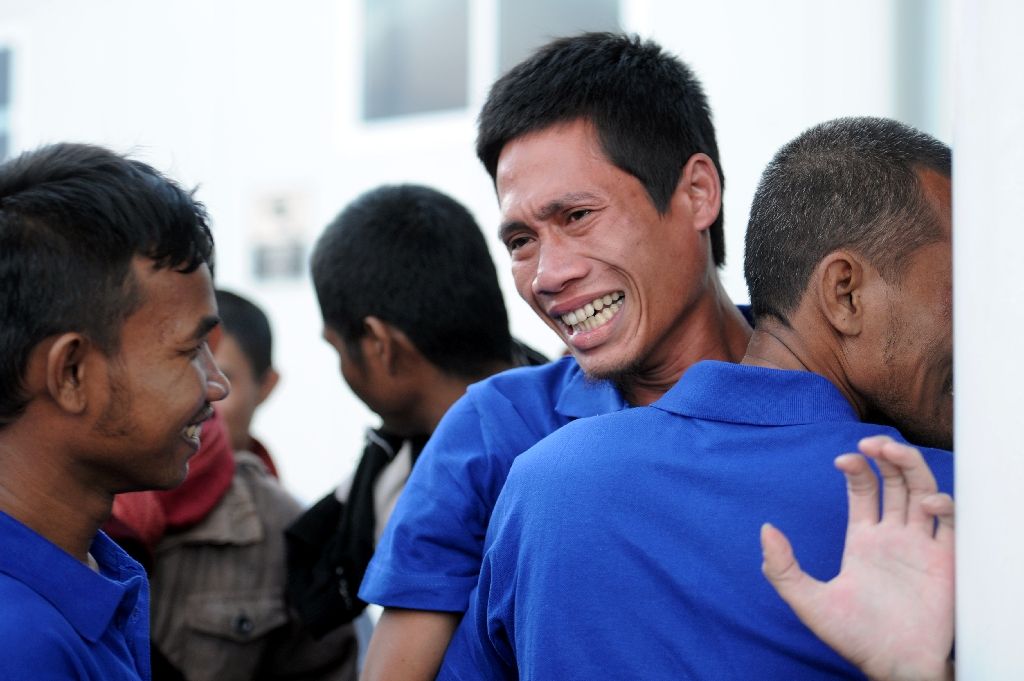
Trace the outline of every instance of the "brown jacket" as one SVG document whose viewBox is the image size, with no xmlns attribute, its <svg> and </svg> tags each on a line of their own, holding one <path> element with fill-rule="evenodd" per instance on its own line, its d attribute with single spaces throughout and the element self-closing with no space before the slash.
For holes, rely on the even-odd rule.
<svg viewBox="0 0 1024 681">
<path fill-rule="evenodd" d="M 356 679 L 356 639 L 350 626 L 341 627 L 317 643 L 300 630 L 285 602 L 285 561 L 284 528 L 302 513 L 301 507 L 267 472 L 259 458 L 247 452 L 237 452 L 233 484 L 217 507 L 197 526 L 165 537 L 157 547 L 152 582 L 152 637 L 158 648 L 190 681 L 249 681 L 257 679 L 287 679 L 347 681 Z"/>
</svg>

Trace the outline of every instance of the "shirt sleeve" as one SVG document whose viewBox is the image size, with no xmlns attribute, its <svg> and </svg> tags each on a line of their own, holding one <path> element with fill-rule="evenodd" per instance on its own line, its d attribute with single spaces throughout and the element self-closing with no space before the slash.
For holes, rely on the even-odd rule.
<svg viewBox="0 0 1024 681">
<path fill-rule="evenodd" d="M 456 681 L 517 679 L 518 671 L 515 650 L 515 607 L 520 529 L 514 512 L 518 502 L 515 482 L 510 480 L 512 489 L 507 485 L 498 499 L 487 535 L 480 574 L 477 586 L 470 595 L 468 608 L 446 652 L 437 681 Z"/>
<path fill-rule="evenodd" d="M 363 600 L 383 606 L 464 613 L 479 574 L 485 534 L 493 506 L 504 483 L 514 458 L 537 439 L 509 401 L 493 391 L 482 396 L 471 389 L 445 415 L 419 458 L 390 519 L 365 576 L 359 594 Z"/>
</svg>

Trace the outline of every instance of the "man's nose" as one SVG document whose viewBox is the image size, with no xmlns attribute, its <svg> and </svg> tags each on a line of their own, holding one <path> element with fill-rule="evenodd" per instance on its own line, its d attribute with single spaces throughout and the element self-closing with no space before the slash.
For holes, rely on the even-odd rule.
<svg viewBox="0 0 1024 681">
<path fill-rule="evenodd" d="M 540 246 L 538 254 L 537 267 L 532 285 L 534 294 L 552 294 L 561 292 L 572 282 L 582 278 L 587 272 L 587 262 L 586 258 L 577 253 L 570 241 L 562 238 L 558 238 Z"/>
<path fill-rule="evenodd" d="M 206 371 L 207 385 L 207 401 L 212 402 L 224 399 L 230 393 L 230 383 L 228 379 L 218 366 L 208 345 L 204 350 L 204 367 Z"/>
</svg>

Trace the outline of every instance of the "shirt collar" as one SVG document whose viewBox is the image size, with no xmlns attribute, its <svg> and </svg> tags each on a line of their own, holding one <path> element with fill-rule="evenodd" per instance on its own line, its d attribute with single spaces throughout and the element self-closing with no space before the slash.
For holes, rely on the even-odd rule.
<svg viewBox="0 0 1024 681">
<path fill-rule="evenodd" d="M 0 571 L 23 583 L 56 608 L 81 636 L 91 642 L 97 642 L 109 627 L 122 602 L 127 610 L 134 609 L 140 597 L 148 600 L 145 572 L 140 566 L 102 532 L 98 533 L 89 550 L 101 568 L 99 574 L 48 540 L 0 510 L 0 542 L 19 549 L 0 551 Z"/>
<path fill-rule="evenodd" d="M 676 385 L 652 406 L 671 413 L 708 420 L 756 425 L 776 426 L 843 421 L 860 421 L 857 413 L 835 386 L 822 376 L 806 371 L 783 370 L 713 361 L 703 361 L 691 366 Z"/>
<path fill-rule="evenodd" d="M 566 359 L 572 363 L 571 375 L 566 383 L 566 387 L 562 392 L 556 405 L 556 412 L 569 418 L 582 418 L 620 411 L 630 406 L 611 382 L 604 380 L 588 380 L 575 359 L 570 356 Z M 752 327 L 754 322 L 750 305 L 738 305 L 737 308 Z"/>
<path fill-rule="evenodd" d="M 589 380 L 574 359 L 570 359 L 573 367 L 554 409 L 560 414 L 568 418 L 582 418 L 619 411 L 629 406 L 619 392 L 611 382 L 606 380 Z"/>
</svg>

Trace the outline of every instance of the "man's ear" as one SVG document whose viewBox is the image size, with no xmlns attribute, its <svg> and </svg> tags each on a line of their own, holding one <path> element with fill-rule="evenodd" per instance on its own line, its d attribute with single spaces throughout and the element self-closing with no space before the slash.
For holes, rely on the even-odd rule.
<svg viewBox="0 0 1024 681">
<path fill-rule="evenodd" d="M 689 158 L 682 170 L 673 200 L 682 199 L 686 202 L 693 217 L 694 228 L 700 231 L 705 231 L 713 224 L 720 214 L 722 197 L 721 180 L 715 164 L 707 154 L 697 153 Z"/>
<path fill-rule="evenodd" d="M 280 378 L 279 374 L 273 367 L 269 367 L 265 372 L 259 384 L 259 391 L 257 401 L 257 406 L 261 404 L 266 400 L 276 387 Z"/>
<path fill-rule="evenodd" d="M 822 314 L 832 327 L 842 336 L 858 336 L 864 327 L 864 306 L 865 264 L 859 256 L 846 250 L 838 250 L 827 255 L 815 268 L 810 284 L 817 287 L 816 296 Z"/>
<path fill-rule="evenodd" d="M 52 399 L 64 410 L 74 414 L 83 413 L 87 405 L 86 381 L 94 379 L 86 369 L 87 365 L 86 359 L 94 347 L 90 341 L 79 333 L 66 333 L 57 337 L 46 352 L 45 367 L 46 390 Z"/>
<path fill-rule="evenodd" d="M 364 360 L 377 362 L 378 366 L 386 370 L 389 375 L 394 375 L 407 369 L 405 365 L 412 357 L 419 355 L 418 351 L 405 333 L 396 327 L 374 316 L 369 316 L 364 319 L 364 334 L 361 340 Z"/>
</svg>

